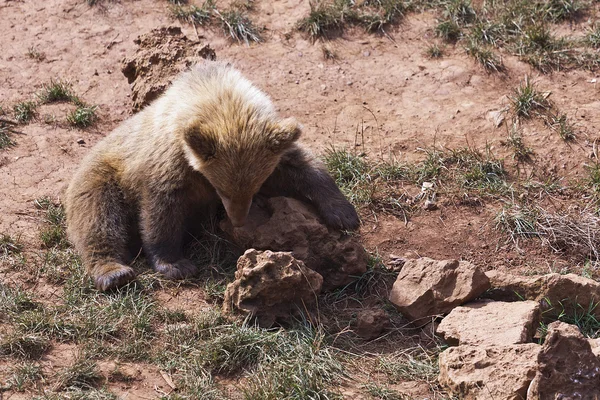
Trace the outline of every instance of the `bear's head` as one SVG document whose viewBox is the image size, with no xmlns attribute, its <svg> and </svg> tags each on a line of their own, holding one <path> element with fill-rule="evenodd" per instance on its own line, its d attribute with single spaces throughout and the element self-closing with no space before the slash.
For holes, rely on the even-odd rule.
<svg viewBox="0 0 600 400">
<path fill-rule="evenodd" d="M 184 133 L 184 150 L 187 160 L 193 168 L 204 175 L 215 189 L 223 204 L 230 220 L 235 227 L 243 226 L 249 211 L 254 196 L 277 166 L 282 156 L 301 135 L 301 125 L 295 119 L 261 118 L 250 111 L 246 110 L 235 115 L 224 116 L 217 113 L 208 118 L 203 118 L 189 125 Z"/>
</svg>

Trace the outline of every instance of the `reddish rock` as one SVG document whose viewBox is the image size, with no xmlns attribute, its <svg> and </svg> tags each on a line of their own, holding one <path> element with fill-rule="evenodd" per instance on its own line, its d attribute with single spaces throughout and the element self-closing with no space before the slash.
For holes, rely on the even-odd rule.
<svg viewBox="0 0 600 400">
<path fill-rule="evenodd" d="M 209 45 L 201 46 L 199 42 L 190 40 L 182 33 L 181 28 L 174 26 L 158 28 L 138 37 L 134 42 L 138 47 L 136 53 L 123 61 L 122 71 L 132 88 L 133 109 L 137 111 L 157 98 L 170 84 L 173 79 L 181 72 L 204 59 L 216 60 L 216 55 Z"/>
<path fill-rule="evenodd" d="M 421 320 L 437 315 L 443 315 L 449 312 L 455 307 L 474 299 L 483 293 L 489 286 L 489 280 L 480 268 L 466 261 L 449 260 L 439 261 L 428 258 L 420 258 L 413 260 L 407 260 L 398 276 L 390 294 L 390 300 L 405 317 L 412 321 Z"/>
<path fill-rule="evenodd" d="M 362 338 L 368 340 L 374 339 L 382 335 L 386 329 L 388 329 L 391 325 L 389 316 L 383 309 L 368 309 L 360 311 L 357 315 L 355 333 Z"/>
<path fill-rule="evenodd" d="M 317 273 L 307 268 L 302 261 L 296 260 L 289 252 L 258 251 L 254 249 L 249 249 L 239 258 L 235 275 L 235 280 L 227 286 L 223 308 L 224 312 L 231 312 L 236 310 L 256 316 L 261 326 L 270 326 L 279 318 L 285 318 L 298 309 L 304 310 L 314 302 L 321 289 L 323 278 Z"/>
<path fill-rule="evenodd" d="M 527 395 L 527 400 L 566 399 L 600 399 L 600 361 L 593 352 L 589 343 L 576 326 L 560 322 L 554 322 L 549 325 L 546 338 L 537 359 L 539 365 L 538 370 L 529 388 Z"/>
<path fill-rule="evenodd" d="M 454 309 L 442 320 L 436 332 L 450 345 L 484 345 L 489 346 L 496 345 L 501 346 L 531 342 L 539 324 L 540 316 L 540 310 L 539 303 L 534 301 L 510 302 L 476 301 Z"/>
<path fill-rule="evenodd" d="M 244 226 L 239 228 L 233 228 L 229 221 L 221 222 L 221 228 L 232 237 L 233 241 L 242 248 L 254 248 L 262 250 L 283 251 L 289 251 L 297 259 L 303 261 L 306 266 L 323 276 L 323 290 L 344 286 L 366 272 L 367 264 L 367 254 L 359 240 L 354 236 L 344 234 L 338 231 L 329 230 L 319 219 L 315 212 L 307 205 L 295 199 L 283 197 L 275 197 L 253 202 L 249 215 Z"/>
<path fill-rule="evenodd" d="M 440 374 L 439 383 L 459 398 L 467 400 L 475 399 L 480 400 L 522 400 L 526 398 L 527 390 L 536 373 L 537 359 L 541 346 L 533 343 L 504 346 L 466 346 L 451 347 L 440 354 L 439 359 Z"/>
<path fill-rule="evenodd" d="M 582 310 L 594 309 L 595 315 L 600 318 L 600 307 L 594 307 L 600 300 L 600 283 L 590 279 L 573 274 L 560 275 L 555 273 L 534 277 L 527 277 L 507 274 L 496 271 L 485 272 L 490 280 L 492 289 L 485 294 L 487 298 L 505 301 L 532 300 L 540 302 L 544 316 L 550 316 L 564 312 L 569 313 Z"/>
</svg>

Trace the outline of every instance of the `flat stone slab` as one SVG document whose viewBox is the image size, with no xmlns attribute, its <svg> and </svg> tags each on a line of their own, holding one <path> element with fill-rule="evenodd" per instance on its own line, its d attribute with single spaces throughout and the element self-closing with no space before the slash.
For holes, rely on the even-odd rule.
<svg viewBox="0 0 600 400">
<path fill-rule="evenodd" d="M 504 301 L 534 300 L 540 303 L 545 316 L 557 318 L 555 317 L 562 312 L 571 313 L 583 310 L 592 310 L 596 317 L 600 319 L 600 307 L 595 307 L 600 301 L 600 282 L 574 274 L 567 274 L 563 275 L 555 273 L 532 277 L 507 274 L 499 271 L 486 271 L 491 284 L 491 289 L 485 293 L 485 297 L 495 300 Z"/>
<path fill-rule="evenodd" d="M 526 398 L 528 388 L 537 371 L 537 358 L 542 346 L 532 343 L 505 346 L 471 346 L 467 345 L 449 348 L 440 354 L 439 359 L 440 374 L 439 383 L 461 399 L 488 400 L 522 400 Z"/>
<path fill-rule="evenodd" d="M 484 300 L 470 303 L 456 308 L 446 317 L 441 322 L 436 333 L 444 338 L 449 345 L 494 345 L 503 346 L 531 342 L 539 323 L 540 317 L 540 307 L 538 302 L 534 301 L 506 302 L 497 302 Z"/>
</svg>

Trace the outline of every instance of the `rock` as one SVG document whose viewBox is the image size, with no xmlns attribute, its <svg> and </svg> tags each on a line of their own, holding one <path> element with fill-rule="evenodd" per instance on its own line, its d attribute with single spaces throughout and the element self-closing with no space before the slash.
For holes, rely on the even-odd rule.
<svg viewBox="0 0 600 400">
<path fill-rule="evenodd" d="M 415 260 L 407 260 L 397 278 L 390 294 L 390 300 L 404 316 L 410 320 L 414 321 L 448 313 L 454 308 L 479 296 L 489 287 L 489 281 L 486 275 L 476 266 L 466 261 L 449 260 L 439 261 L 428 258 L 420 258 Z"/>
<path fill-rule="evenodd" d="M 596 357 L 600 357 L 600 338 L 593 339 L 589 339 L 589 337 L 587 340 L 590 345 L 592 351 Z"/>
<path fill-rule="evenodd" d="M 315 212 L 307 205 L 295 199 L 283 197 L 274 197 L 253 202 L 249 215 L 244 226 L 239 228 L 234 228 L 228 220 L 222 221 L 221 228 L 228 234 L 237 245 L 243 248 L 255 248 L 261 250 L 290 251 L 295 258 L 303 261 L 306 266 L 322 275 L 324 280 L 323 289 L 327 290 L 346 285 L 367 271 L 367 254 L 364 248 L 356 237 L 337 231 L 329 230 L 319 219 Z"/>
<path fill-rule="evenodd" d="M 491 111 L 488 112 L 487 117 L 494 125 L 497 128 L 501 126 L 504 121 L 506 112 L 506 108 L 501 110 Z"/>
<path fill-rule="evenodd" d="M 528 386 L 536 374 L 537 356 L 542 346 L 532 343 L 505 346 L 466 346 L 450 347 L 439 355 L 439 383 L 461 399 L 494 400 L 498 399 L 507 400 L 525 400 Z"/>
<path fill-rule="evenodd" d="M 593 309 L 596 317 L 600 317 L 600 307 L 595 307 L 600 300 L 600 283 L 574 274 L 561 275 L 556 273 L 533 277 L 527 277 L 507 274 L 496 271 L 485 272 L 490 280 L 492 289 L 486 293 L 485 297 L 496 300 L 509 301 L 516 301 L 524 299 L 538 301 L 542 308 L 542 312 L 547 316 L 560 314 L 561 312 L 572 313 L 577 306 L 578 311 Z M 549 311 L 554 307 L 554 312 Z"/>
<path fill-rule="evenodd" d="M 204 59 L 216 60 L 216 55 L 213 49 L 208 45 L 200 47 L 200 42 L 190 40 L 182 33 L 181 28 L 174 26 L 153 29 L 148 33 L 140 36 L 133 42 L 139 46 L 136 52 L 132 57 L 126 58 L 123 62 L 122 72 L 127 78 L 132 90 L 133 110 L 137 111 L 157 98 L 169 85 L 174 77 L 186 69 Z"/>
<path fill-rule="evenodd" d="M 261 326 L 269 327 L 279 318 L 285 318 L 299 308 L 303 310 L 308 306 L 316 301 L 316 297 L 320 292 L 323 281 L 321 275 L 307 268 L 302 261 L 297 260 L 288 252 L 258 251 L 254 249 L 248 249 L 238 260 L 234 281 L 227 286 L 223 307 L 224 312 L 230 313 L 236 310 L 255 316 Z"/>
<path fill-rule="evenodd" d="M 539 324 L 540 316 L 539 302 L 531 301 L 511 302 L 476 301 L 454 309 L 442 321 L 437 330 L 437 334 L 442 336 L 449 345 L 471 345 L 500 346 L 531 342 Z"/>
<path fill-rule="evenodd" d="M 431 200 L 425 200 L 424 204 L 423 205 L 423 209 L 427 211 L 433 211 L 437 209 L 438 207 L 436 202 Z"/>
<path fill-rule="evenodd" d="M 544 343 L 537 359 L 539 365 L 538 370 L 527 392 L 527 399 L 534 400 L 559 399 L 600 399 L 600 361 L 592 351 L 590 345 L 580 332 L 578 328 L 572 325 L 557 321 L 552 323 L 548 327 L 548 332 Z"/>
<path fill-rule="evenodd" d="M 390 254 L 388 263 L 386 264 L 386 268 L 394 272 L 400 272 L 405 263 L 407 259 L 403 257 L 392 254 Z"/>
<path fill-rule="evenodd" d="M 383 332 L 390 327 L 391 323 L 387 312 L 381 309 L 369 309 L 360 311 L 357 315 L 355 333 L 362 338 L 368 340 L 374 339 L 382 335 Z"/>
</svg>

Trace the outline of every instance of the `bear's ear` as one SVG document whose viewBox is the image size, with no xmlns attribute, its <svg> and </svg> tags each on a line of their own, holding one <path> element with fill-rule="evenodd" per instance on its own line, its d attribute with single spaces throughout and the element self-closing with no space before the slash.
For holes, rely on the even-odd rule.
<svg viewBox="0 0 600 400">
<path fill-rule="evenodd" d="M 302 126 L 293 118 L 286 118 L 275 123 L 269 136 L 271 150 L 275 152 L 281 152 L 287 150 L 300 136 L 302 132 Z"/>
<path fill-rule="evenodd" d="M 199 157 L 202 162 L 207 162 L 215 157 L 217 150 L 217 142 L 212 136 L 204 134 L 198 127 L 193 127 L 186 130 L 184 134 L 184 140 L 198 158 Z"/>
</svg>

